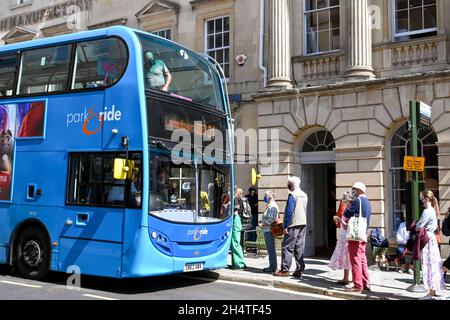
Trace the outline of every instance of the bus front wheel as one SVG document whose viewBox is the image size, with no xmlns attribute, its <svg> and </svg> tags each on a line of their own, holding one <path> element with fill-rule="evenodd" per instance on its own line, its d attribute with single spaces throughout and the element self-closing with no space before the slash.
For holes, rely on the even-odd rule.
<svg viewBox="0 0 450 320">
<path fill-rule="evenodd" d="M 16 269 L 20 275 L 27 279 L 40 280 L 45 277 L 49 270 L 49 257 L 50 247 L 49 242 L 43 232 L 36 228 L 28 228 L 19 235 L 16 247 L 16 261 L 15 259 Z"/>
</svg>

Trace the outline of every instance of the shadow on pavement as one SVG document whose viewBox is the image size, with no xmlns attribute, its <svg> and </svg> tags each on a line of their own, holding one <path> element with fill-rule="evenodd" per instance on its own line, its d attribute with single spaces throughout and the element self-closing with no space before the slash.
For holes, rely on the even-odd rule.
<svg viewBox="0 0 450 320">
<path fill-rule="evenodd" d="M 87 276 L 83 275 L 80 280 L 82 289 L 86 289 L 119 294 L 130 295 L 153 293 L 161 291 L 165 291 L 209 283 L 215 279 L 209 281 L 199 278 L 187 278 L 180 275 L 173 275 L 131 279 L 118 279 L 101 277 Z M 67 284 L 70 274 L 56 272 L 50 272 L 44 280 L 38 282 L 49 284 L 64 286 Z M 0 266 L 0 275 L 6 276 L 19 277 L 11 274 L 7 267 Z"/>
</svg>

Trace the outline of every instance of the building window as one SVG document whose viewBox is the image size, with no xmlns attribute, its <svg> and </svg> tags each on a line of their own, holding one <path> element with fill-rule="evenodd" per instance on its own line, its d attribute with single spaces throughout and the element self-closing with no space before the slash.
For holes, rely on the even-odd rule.
<svg viewBox="0 0 450 320">
<path fill-rule="evenodd" d="M 339 50 L 340 48 L 340 29 L 339 0 L 307 0 L 305 3 L 305 27 L 306 54 L 316 54 Z"/>
<path fill-rule="evenodd" d="M 0 97 L 5 97 L 13 95 L 15 75 L 16 75 L 17 61 L 17 54 L 11 53 L 13 54 L 6 54 L 0 55 Z"/>
<path fill-rule="evenodd" d="M 206 42 L 205 49 L 206 53 L 217 61 L 221 66 L 225 72 L 225 76 L 228 78 L 230 74 L 230 26 L 229 17 L 227 16 L 205 21 L 205 38 Z"/>
<path fill-rule="evenodd" d="M 308 137 L 305 141 L 302 152 L 321 152 L 332 151 L 336 148 L 335 141 L 331 133 L 326 130 L 321 130 L 315 132 Z"/>
<path fill-rule="evenodd" d="M 396 0 L 394 9 L 395 11 L 395 36 L 397 40 L 407 40 L 427 36 L 437 35 L 437 11 L 436 0 Z"/>
<path fill-rule="evenodd" d="M 406 191 L 408 178 L 408 174 L 403 168 L 404 157 L 411 154 L 410 149 L 410 136 L 406 126 L 402 126 L 394 135 L 391 142 L 390 179 L 392 188 L 391 193 L 391 197 L 392 227 L 391 231 L 395 233 L 400 223 L 400 215 L 406 213 L 406 205 L 410 198 Z M 433 130 L 428 128 L 419 128 L 419 141 L 418 145 L 419 157 L 426 157 L 426 164 L 425 171 L 419 174 L 419 180 L 425 184 L 425 189 L 432 190 L 438 199 L 439 195 L 439 182 L 438 157 L 437 136 Z"/>
<path fill-rule="evenodd" d="M 154 34 L 163 38 L 170 40 L 172 40 L 171 35 L 171 29 L 160 29 L 162 30 L 158 30 L 151 32 Z"/>
</svg>

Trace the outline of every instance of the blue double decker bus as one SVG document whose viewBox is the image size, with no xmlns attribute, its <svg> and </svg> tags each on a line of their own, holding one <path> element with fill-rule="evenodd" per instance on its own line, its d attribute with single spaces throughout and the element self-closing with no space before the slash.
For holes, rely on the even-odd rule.
<svg viewBox="0 0 450 320">
<path fill-rule="evenodd" d="M 232 193 L 233 180 L 231 115 L 226 91 L 226 80 L 219 65 L 208 57 L 197 54 L 175 43 L 153 35 L 124 27 L 113 27 L 104 29 L 2 46 L 0 52 L 0 264 L 11 264 L 23 278 L 41 279 L 50 271 L 66 272 L 74 266 L 78 267 L 82 274 L 118 278 L 142 277 L 220 268 L 226 266 L 232 226 Z M 203 157 L 203 153 L 212 143 L 216 148 Z M 154 85 L 161 80 L 167 85 Z"/>
</svg>

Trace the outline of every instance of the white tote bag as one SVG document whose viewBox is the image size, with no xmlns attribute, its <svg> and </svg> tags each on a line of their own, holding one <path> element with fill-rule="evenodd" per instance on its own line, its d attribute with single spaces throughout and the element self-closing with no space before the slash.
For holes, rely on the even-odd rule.
<svg viewBox="0 0 450 320">
<path fill-rule="evenodd" d="M 367 219 L 362 216 L 362 204 L 361 199 L 359 199 L 360 205 L 359 215 L 358 217 L 354 216 L 349 219 L 347 228 L 346 239 L 349 241 L 367 242 Z"/>
</svg>

